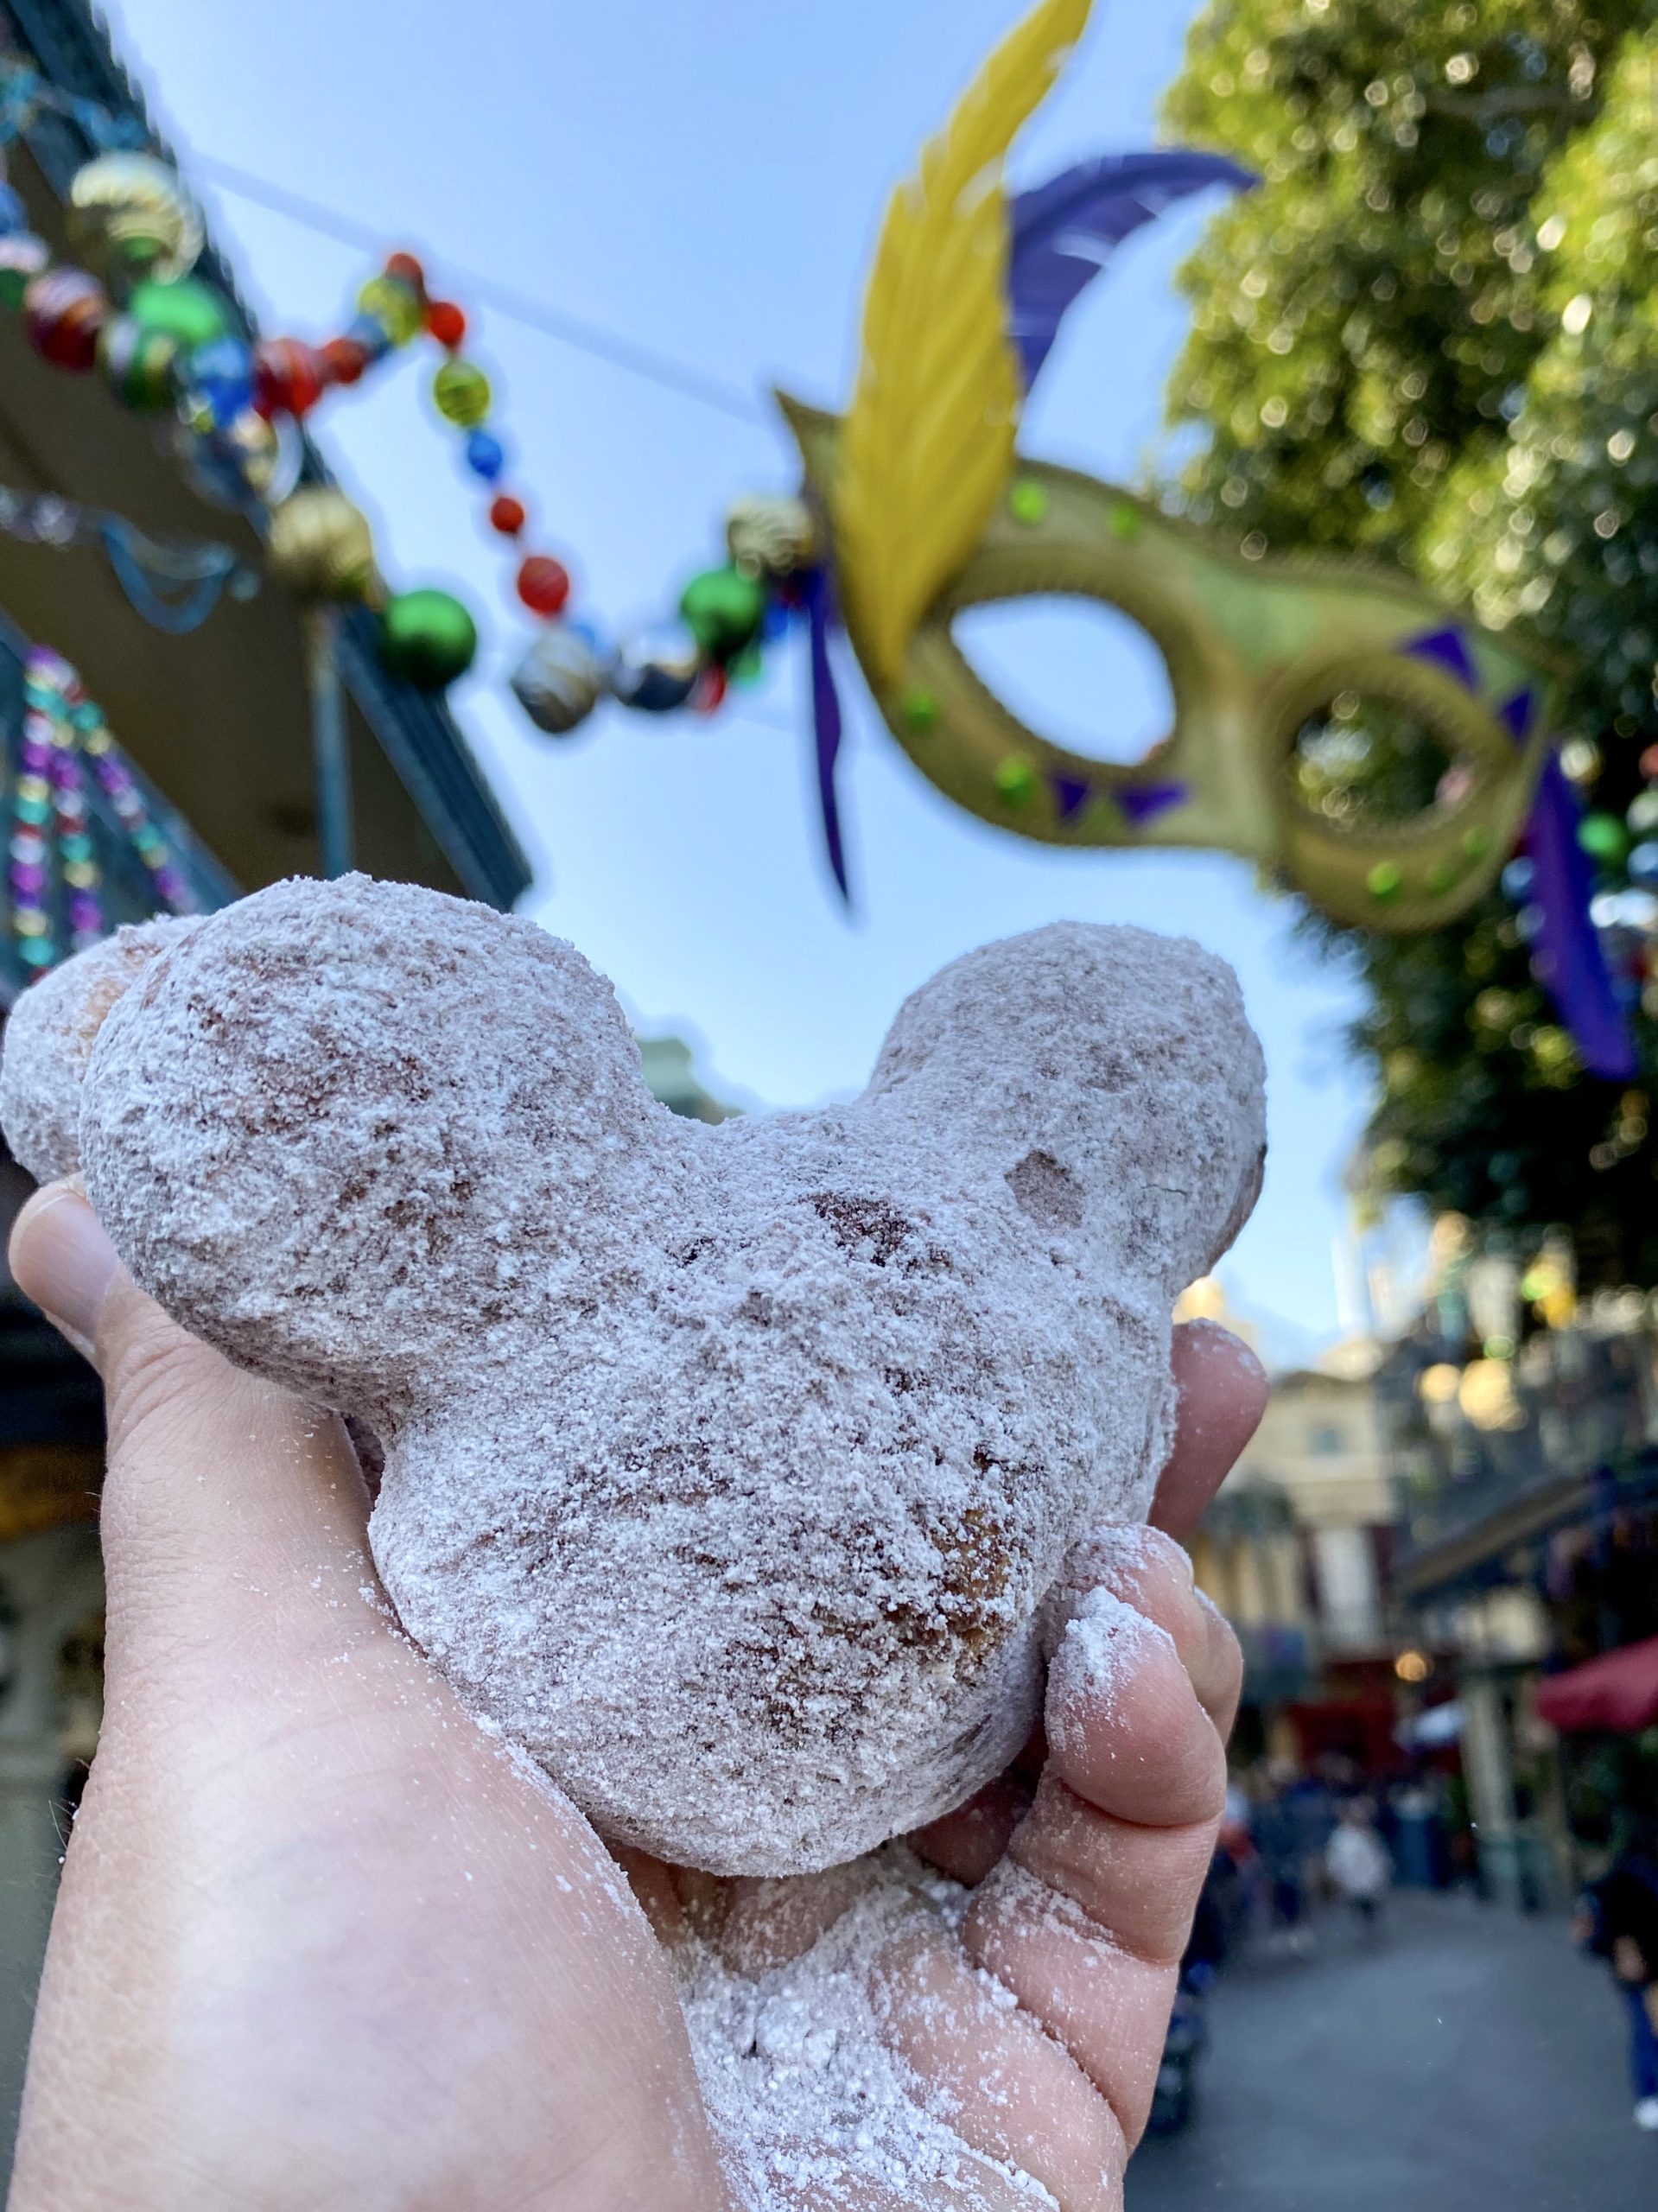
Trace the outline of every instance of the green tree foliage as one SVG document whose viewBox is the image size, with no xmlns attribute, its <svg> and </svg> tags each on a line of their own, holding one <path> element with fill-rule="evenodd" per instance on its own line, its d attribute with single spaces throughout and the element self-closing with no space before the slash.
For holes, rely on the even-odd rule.
<svg viewBox="0 0 1658 2212">
<path fill-rule="evenodd" d="M 1569 717 L 1587 804 L 1601 813 L 1606 887 L 1620 888 L 1629 808 L 1641 833 L 1641 759 L 1658 726 L 1658 0 L 1210 0 L 1166 106 L 1172 137 L 1236 153 L 1263 179 L 1217 220 L 1182 276 L 1194 322 L 1169 392 L 1172 419 L 1206 433 L 1175 494 L 1194 519 L 1236 530 L 1246 552 L 1350 549 L 1394 557 L 1498 625 L 1516 619 L 1570 652 Z M 1658 1149 L 1648 1135 L 1645 1085 L 1658 1081 L 1654 1021 L 1638 1019 L 1645 1084 L 1628 1090 L 1586 1077 L 1535 978 L 1514 907 L 1496 893 L 1452 929 L 1412 939 L 1318 929 L 1367 981 L 1370 1006 L 1353 1039 L 1376 1066 L 1381 1093 L 1369 1146 L 1375 1179 L 1532 1241 L 1550 1222 L 1571 1224 L 1588 1281 L 1658 1281 Z M 1419 804 L 1447 763 L 1409 754 L 1408 733 L 1321 728 L 1303 743 L 1294 772 L 1329 811 Z"/>
</svg>

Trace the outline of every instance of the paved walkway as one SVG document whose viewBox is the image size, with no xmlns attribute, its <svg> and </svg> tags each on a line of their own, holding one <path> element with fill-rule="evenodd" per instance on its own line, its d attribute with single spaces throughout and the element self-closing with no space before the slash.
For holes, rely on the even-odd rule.
<svg viewBox="0 0 1658 2212">
<path fill-rule="evenodd" d="M 1147 2142 L 1129 2171 L 1128 2212 L 1658 2212 L 1658 2137 L 1635 2129 L 1625 2086 L 1623 2012 L 1604 1968 L 1574 1954 L 1563 1918 L 1528 1918 L 1469 1899 L 1402 1896 L 1393 1902 L 1391 1928 L 1372 1948 L 1331 1915 L 1319 1923 L 1318 1952 L 1305 1961 L 1243 1961 L 1229 1969 L 1210 1999 L 1211 2044 L 1203 2063 L 1197 2119 L 1183 2137 Z"/>
</svg>

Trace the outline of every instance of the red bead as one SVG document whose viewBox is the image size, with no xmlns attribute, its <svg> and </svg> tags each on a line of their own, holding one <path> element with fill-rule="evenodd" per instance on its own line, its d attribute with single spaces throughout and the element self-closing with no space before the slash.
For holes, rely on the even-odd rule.
<svg viewBox="0 0 1658 2212">
<path fill-rule="evenodd" d="M 440 301 L 430 303 L 427 312 L 427 328 L 435 341 L 452 351 L 461 346 L 467 333 L 467 318 L 460 307 L 452 302 Z"/>
<path fill-rule="evenodd" d="M 527 557 L 521 565 L 517 578 L 517 591 L 523 603 L 533 612 L 549 618 L 557 615 L 569 600 L 571 586 L 569 573 L 561 563 L 550 556 L 537 555 Z"/>
<path fill-rule="evenodd" d="M 287 337 L 259 341 L 254 351 L 254 407 L 266 420 L 280 414 L 302 418 L 320 399 L 327 378 L 327 367 L 314 349 L 304 342 Z"/>
<path fill-rule="evenodd" d="M 526 511 L 522 502 L 511 494 L 501 493 L 494 499 L 489 509 L 489 518 L 492 527 L 501 535 L 511 537 L 518 536 L 525 525 Z M 565 592 L 568 596 L 568 577 L 565 582 Z"/>
<path fill-rule="evenodd" d="M 389 276 L 407 285 L 423 296 L 425 282 L 423 268 L 417 258 L 406 251 L 396 251 L 389 255 L 384 264 L 384 273 Z"/>
<path fill-rule="evenodd" d="M 725 670 L 718 666 L 711 666 L 704 670 L 699 677 L 690 702 L 693 711 L 706 715 L 714 714 L 724 702 L 728 690 L 728 679 Z"/>
<path fill-rule="evenodd" d="M 98 334 L 110 313 L 108 300 L 95 280 L 79 270 L 67 266 L 48 269 L 30 281 L 22 297 L 26 331 L 33 348 L 55 365 L 78 373 L 92 369 L 96 359 Z"/>
<path fill-rule="evenodd" d="M 353 385 L 362 377 L 368 364 L 367 350 L 355 341 L 346 338 L 337 338 L 326 342 L 319 351 L 328 382 L 343 386 Z"/>
<path fill-rule="evenodd" d="M 1658 743 L 1648 747 L 1642 752 L 1639 760 L 1639 769 L 1643 778 L 1648 780 L 1658 780 Z"/>
</svg>

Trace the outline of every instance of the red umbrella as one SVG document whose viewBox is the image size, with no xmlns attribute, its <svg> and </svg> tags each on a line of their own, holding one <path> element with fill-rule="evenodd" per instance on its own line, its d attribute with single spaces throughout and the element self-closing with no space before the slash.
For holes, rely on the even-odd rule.
<svg viewBox="0 0 1658 2212">
<path fill-rule="evenodd" d="M 1639 1732 L 1658 1722 L 1658 1640 L 1656 1637 L 1599 1656 L 1540 1682 L 1535 1695 L 1535 1709 L 1540 1717 L 1561 1732 Z"/>
</svg>

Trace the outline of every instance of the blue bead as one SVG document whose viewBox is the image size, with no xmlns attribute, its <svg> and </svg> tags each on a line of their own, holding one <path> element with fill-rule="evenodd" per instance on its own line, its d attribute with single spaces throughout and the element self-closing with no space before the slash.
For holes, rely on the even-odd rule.
<svg viewBox="0 0 1658 2212">
<path fill-rule="evenodd" d="M 505 454 L 502 444 L 493 435 L 481 429 L 475 429 L 467 435 L 465 446 L 465 456 L 467 466 L 484 481 L 493 482 L 501 475 L 505 465 Z"/>
<path fill-rule="evenodd" d="M 29 228 L 28 213 L 21 195 L 9 184 L 0 182 L 0 235 L 9 236 L 28 232 Z"/>
<path fill-rule="evenodd" d="M 346 340 L 362 349 L 371 363 L 380 361 L 392 348 L 392 336 L 385 324 L 371 314 L 360 314 L 353 317 L 344 334 Z"/>
<path fill-rule="evenodd" d="M 1658 842 L 1648 841 L 1637 844 L 1629 855 L 1627 865 L 1631 881 L 1646 887 L 1658 887 Z"/>
<path fill-rule="evenodd" d="M 245 341 L 228 333 L 195 349 L 189 358 L 187 372 L 189 384 L 206 401 L 216 426 L 226 427 L 251 405 L 252 392 L 252 354 Z"/>
</svg>

